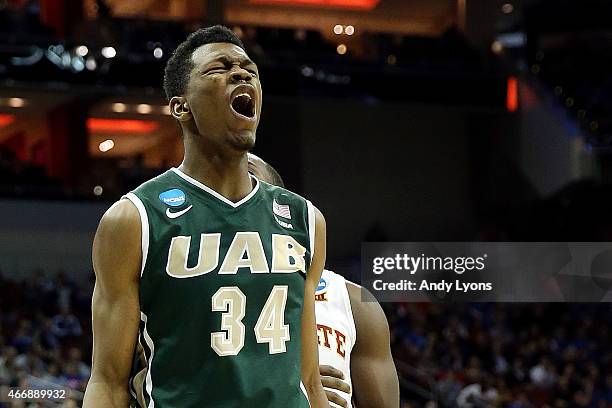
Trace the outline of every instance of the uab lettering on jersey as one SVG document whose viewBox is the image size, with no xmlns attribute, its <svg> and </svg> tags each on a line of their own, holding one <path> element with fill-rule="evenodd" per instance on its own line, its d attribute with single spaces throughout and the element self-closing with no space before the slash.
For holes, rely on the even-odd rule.
<svg viewBox="0 0 612 408">
<path fill-rule="evenodd" d="M 305 257 L 306 249 L 290 235 L 272 234 L 272 268 L 269 267 L 259 233 L 255 232 L 237 232 L 232 241 L 219 269 L 218 274 L 236 274 L 239 268 L 249 268 L 251 273 L 291 273 L 299 271 L 306 273 L 306 266 Z M 214 271 L 219 266 L 221 233 L 202 233 L 201 237 L 197 264 L 193 267 L 188 267 L 188 258 L 191 241 L 191 236 L 179 236 L 172 238 L 168 253 L 166 272 L 171 276 L 177 278 L 187 278 L 203 275 Z"/>
<path fill-rule="evenodd" d="M 272 233 L 272 268 L 269 268 L 260 236 L 258 232 L 239 232 L 236 233 L 218 270 L 218 274 L 236 274 L 239 268 L 249 268 L 251 273 L 291 273 L 299 271 L 305 272 L 305 257 L 306 249 L 291 236 Z M 212 312 L 222 312 L 221 331 L 211 333 L 211 346 L 219 356 L 237 355 L 244 346 L 245 336 L 245 327 L 242 321 L 245 315 L 247 298 L 237 286 L 219 288 L 212 298 Z M 203 275 L 216 270 L 219 264 L 221 233 L 202 233 L 201 237 L 197 265 L 189 268 L 187 264 L 191 240 L 191 236 L 178 236 L 173 238 L 169 249 L 166 271 L 170 276 L 177 278 L 187 278 Z M 283 285 L 275 285 L 259 315 L 254 331 L 257 343 L 268 343 L 270 354 L 286 353 L 286 342 L 290 340 L 289 327 L 284 320 L 284 313 L 287 300 L 288 287 Z"/>
</svg>

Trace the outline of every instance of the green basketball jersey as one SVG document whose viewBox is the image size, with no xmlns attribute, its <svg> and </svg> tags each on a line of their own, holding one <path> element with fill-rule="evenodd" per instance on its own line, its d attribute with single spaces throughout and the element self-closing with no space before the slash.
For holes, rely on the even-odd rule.
<svg viewBox="0 0 612 408">
<path fill-rule="evenodd" d="M 177 169 L 171 169 L 126 195 L 137 207 L 141 216 L 143 261 L 140 283 L 141 321 L 136 355 L 142 364 L 134 368 L 130 386 L 133 397 L 141 407 L 154 408 L 212 407 L 217 408 L 249 407 L 290 408 L 310 407 L 301 379 L 301 320 L 306 272 L 310 264 L 314 245 L 314 208 L 307 200 L 289 191 L 260 181 L 253 177 L 254 187 L 251 193 L 236 204 Z"/>
</svg>

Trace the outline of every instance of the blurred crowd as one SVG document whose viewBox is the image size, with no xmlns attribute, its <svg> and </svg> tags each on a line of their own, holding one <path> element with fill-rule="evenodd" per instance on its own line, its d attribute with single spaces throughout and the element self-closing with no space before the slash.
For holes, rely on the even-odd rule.
<svg viewBox="0 0 612 408">
<path fill-rule="evenodd" d="M 55 197 L 63 194 L 63 191 L 59 183 L 49 178 L 44 167 L 35 161 L 31 161 L 21 159 L 14 149 L 6 145 L 0 145 L 0 194 L 6 196 L 16 196 Z"/>
<path fill-rule="evenodd" d="M 586 137 L 586 141 L 594 150 L 599 150 L 609 156 L 612 139 L 612 78 L 609 74 L 612 64 L 610 26 L 608 21 L 604 16 L 609 15 L 612 8 L 611 2 L 596 0 L 570 1 L 542 0 L 529 5 L 525 31 L 529 39 L 526 50 L 526 56 L 530 71 L 554 93 L 554 98 L 570 120 L 578 126 Z M 556 15 L 550 15 L 553 9 Z M 609 159 L 605 165 L 609 166 Z"/>
<path fill-rule="evenodd" d="M 392 346 L 405 387 L 403 408 L 444 406 L 461 408 L 499 406 L 515 408 L 546 407 L 612 407 L 612 307 L 608 304 L 571 304 L 567 303 L 531 304 L 458 304 L 452 305 L 413 303 L 388 307 L 392 337 Z"/>
<path fill-rule="evenodd" d="M 393 352 L 401 379 L 402 408 L 430 407 L 453 407 L 462 408 L 495 406 L 514 408 L 549 407 L 612 407 L 612 306 L 608 304 L 516 304 L 472 303 L 458 304 L 404 303 L 384 305 L 390 323 Z M 15 281 L 0 274 L 0 387 L 55 389 L 68 388 L 76 391 L 62 406 L 78 406 L 90 373 L 91 332 L 90 321 L 91 282 L 79 286 L 60 271 L 53 278 L 38 270 L 26 281 Z M 52 406 L 34 403 L 23 407 L 32 408 Z M 0 408 L 19 407 L 0 402 Z"/>
<path fill-rule="evenodd" d="M 86 183 L 86 186 L 67 187 L 60 182 L 47 176 L 45 165 L 35 160 L 27 160 L 19 157 L 18 151 L 6 145 L 0 145 L 0 196 L 10 198 L 61 199 L 76 199 L 85 200 L 93 198 L 90 183 Z M 114 193 L 117 198 L 121 196 L 122 192 L 129 191 L 148 180 L 160 174 L 171 166 L 164 164 L 163 168 L 148 167 L 144 166 L 142 154 L 117 161 L 112 171 L 113 177 L 105 183 L 105 188 Z M 94 171 L 89 173 L 91 179 L 102 178 L 104 177 Z"/>
<path fill-rule="evenodd" d="M 56 390 L 67 389 L 75 390 L 62 402 L 65 407 L 78 406 L 75 401 L 82 397 L 90 372 L 89 366 L 91 345 L 90 312 L 91 291 L 79 287 L 60 272 L 55 277 L 50 277 L 38 270 L 31 279 L 18 282 L 7 278 L 0 273 L 0 387 L 5 395 L 7 388 Z M 56 406 L 47 404 L 12 405 L 0 403 L 1 408 L 23 406 L 29 408 L 37 407 Z"/>
</svg>

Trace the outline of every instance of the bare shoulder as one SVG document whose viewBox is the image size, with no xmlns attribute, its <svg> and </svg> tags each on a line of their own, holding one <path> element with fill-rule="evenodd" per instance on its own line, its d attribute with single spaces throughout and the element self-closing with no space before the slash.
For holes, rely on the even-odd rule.
<svg viewBox="0 0 612 408">
<path fill-rule="evenodd" d="M 306 279 L 311 282 L 315 288 L 321 276 L 322 271 L 324 267 L 326 259 L 326 226 L 325 219 L 322 213 L 313 205 L 315 218 L 314 233 L 314 240 L 312 249 L 313 255 L 309 271 Z"/>
<path fill-rule="evenodd" d="M 388 332 L 388 325 L 385 313 L 379 303 L 369 290 L 353 282 L 346 280 L 346 285 L 353 314 L 356 326 L 358 332 L 363 332 L 371 330 L 383 329 Z"/>
<path fill-rule="evenodd" d="M 369 290 L 358 284 L 346 279 L 346 286 L 352 303 L 353 300 L 361 302 L 363 301 L 374 302 L 378 303 L 374 297 Z"/>
<path fill-rule="evenodd" d="M 140 243 L 141 237 L 141 226 L 140 215 L 135 205 L 129 199 L 121 199 L 112 205 L 104 214 L 98 226 L 94 240 L 94 255 L 96 255 L 96 249 L 119 251 L 129 250 L 133 243 Z M 127 249 L 124 245 L 128 245 Z"/>
<path fill-rule="evenodd" d="M 324 228 L 326 227 L 326 223 L 325 218 L 323 214 L 317 207 L 313 205 L 315 216 L 316 225 L 317 229 Z"/>
<path fill-rule="evenodd" d="M 140 215 L 135 205 L 129 199 L 121 199 L 110 207 L 102 217 L 95 235 L 92 254 L 94 269 L 98 278 L 110 277 L 109 275 L 116 277 L 121 281 L 125 279 L 133 280 L 139 276 L 141 253 L 141 224 Z"/>
<path fill-rule="evenodd" d="M 105 227 L 121 228 L 122 227 L 127 228 L 140 227 L 140 216 L 138 210 L 133 202 L 126 198 L 123 198 L 112 205 L 104 214 L 99 225 Z"/>
</svg>

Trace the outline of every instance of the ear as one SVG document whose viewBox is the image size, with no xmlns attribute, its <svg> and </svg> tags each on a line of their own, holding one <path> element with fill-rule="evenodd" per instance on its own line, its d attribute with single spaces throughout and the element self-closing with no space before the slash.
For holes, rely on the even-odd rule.
<svg viewBox="0 0 612 408">
<path fill-rule="evenodd" d="M 180 122 L 184 122 L 190 120 L 192 117 L 190 109 L 185 97 L 181 96 L 172 97 L 169 103 L 171 115 Z"/>
</svg>

